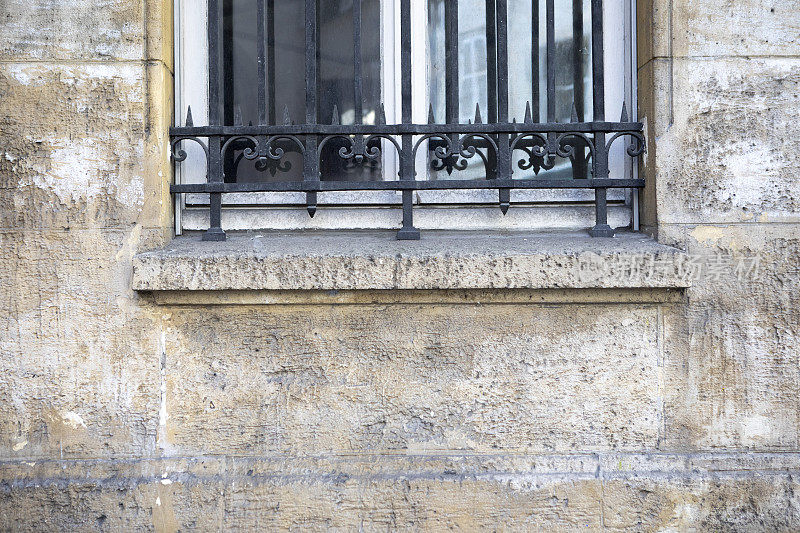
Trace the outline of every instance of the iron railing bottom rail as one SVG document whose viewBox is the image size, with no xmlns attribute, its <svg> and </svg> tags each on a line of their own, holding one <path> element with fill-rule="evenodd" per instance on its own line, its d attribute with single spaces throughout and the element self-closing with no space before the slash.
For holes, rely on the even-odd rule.
<svg viewBox="0 0 800 533">
<path fill-rule="evenodd" d="M 641 179 L 555 180 L 537 179 L 516 179 L 514 180 L 470 180 L 396 181 L 354 182 L 345 181 L 295 182 L 266 182 L 237 184 L 231 183 L 178 184 L 171 187 L 171 193 L 245 193 L 268 192 L 330 192 L 353 191 L 456 190 L 494 189 L 574 189 L 641 188 L 645 187 L 645 181 Z"/>
</svg>

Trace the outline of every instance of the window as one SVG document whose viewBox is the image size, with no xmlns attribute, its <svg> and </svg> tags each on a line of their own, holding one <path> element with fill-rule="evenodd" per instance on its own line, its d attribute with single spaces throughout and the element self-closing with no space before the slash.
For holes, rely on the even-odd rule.
<svg viewBox="0 0 800 533">
<path fill-rule="evenodd" d="M 176 103 L 180 125 L 171 129 L 177 172 L 173 190 L 180 200 L 177 229 L 210 228 L 203 238 L 224 239 L 223 229 L 318 227 L 362 228 L 400 226 L 399 238 L 418 238 L 418 227 L 488 227 L 509 210 L 527 213 L 516 227 L 524 227 L 533 213 L 547 211 L 551 219 L 572 220 L 592 211 L 593 235 L 612 235 L 608 214 L 630 213 L 631 190 L 644 185 L 636 174 L 636 158 L 645 150 L 641 124 L 631 121 L 625 109 L 635 109 L 631 31 L 633 16 L 630 0 L 176 0 Z"/>
</svg>

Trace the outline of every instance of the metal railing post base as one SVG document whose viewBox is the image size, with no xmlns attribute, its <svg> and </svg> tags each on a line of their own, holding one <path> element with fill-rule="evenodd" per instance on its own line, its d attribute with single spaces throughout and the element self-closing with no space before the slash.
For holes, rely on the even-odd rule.
<svg viewBox="0 0 800 533">
<path fill-rule="evenodd" d="M 421 240 L 421 234 L 419 229 L 412 227 L 408 228 L 403 228 L 398 231 L 397 236 L 397 240 Z"/>
<path fill-rule="evenodd" d="M 226 233 L 220 228 L 209 228 L 203 235 L 201 240 L 206 241 L 220 242 L 226 240 Z"/>
<path fill-rule="evenodd" d="M 602 225 L 597 225 L 590 229 L 589 232 L 590 236 L 595 237 L 614 237 L 616 231 L 607 224 L 600 224 Z"/>
</svg>

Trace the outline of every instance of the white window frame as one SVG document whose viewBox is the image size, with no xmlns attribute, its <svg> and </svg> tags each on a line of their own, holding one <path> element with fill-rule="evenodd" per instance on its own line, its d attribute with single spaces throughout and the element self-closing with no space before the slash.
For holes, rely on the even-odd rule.
<svg viewBox="0 0 800 533">
<path fill-rule="evenodd" d="M 504 217 L 497 206 L 497 190 L 457 191 L 419 191 L 415 198 L 415 225 L 422 230 L 439 229 L 511 230 L 582 229 L 594 225 L 593 190 L 530 190 L 512 190 L 512 210 Z M 227 230 L 378 229 L 397 229 L 401 218 L 399 193 L 394 191 L 319 192 L 319 210 L 313 219 L 306 214 L 304 193 L 238 193 L 223 195 L 222 227 Z M 191 106 L 194 125 L 208 125 L 208 47 L 206 30 L 207 0 L 174 0 L 175 124 L 185 124 L 187 107 Z M 637 120 L 636 113 L 635 0 L 604 0 L 604 44 L 606 117 L 620 116 L 623 100 L 633 121 Z M 379 0 L 381 4 L 382 92 L 388 123 L 399 123 L 401 106 L 399 37 L 400 33 L 399 0 Z M 415 123 L 426 123 L 429 100 L 427 18 L 427 0 L 411 0 L 412 25 L 412 118 Z M 205 230 L 208 226 L 208 195 L 179 194 L 176 201 L 175 218 L 176 235 L 188 230 Z M 638 231 L 638 195 L 627 190 L 609 190 L 609 222 L 612 227 L 631 226 Z M 193 143 L 184 143 L 188 156 L 186 161 L 175 165 L 175 183 L 190 183 L 205 179 L 205 161 L 201 149 Z M 634 161 L 623 156 L 624 147 L 621 141 L 612 147 L 610 166 L 611 176 L 638 177 L 638 168 Z M 395 152 L 385 145 L 382 162 L 385 174 L 396 177 L 399 163 Z M 419 160 L 416 168 L 429 174 L 427 161 Z M 427 158 L 426 150 L 419 150 L 420 157 Z M 512 117 L 523 110 L 511 110 Z"/>
</svg>

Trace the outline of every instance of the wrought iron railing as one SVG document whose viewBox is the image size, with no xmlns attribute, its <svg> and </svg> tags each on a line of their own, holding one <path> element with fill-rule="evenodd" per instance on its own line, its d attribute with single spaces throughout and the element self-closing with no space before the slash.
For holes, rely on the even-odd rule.
<svg viewBox="0 0 800 533">
<path fill-rule="evenodd" d="M 225 240 L 221 224 L 223 194 L 257 192 L 305 192 L 307 213 L 314 217 L 319 191 L 402 191 L 402 226 L 397 239 L 420 239 L 420 231 L 414 227 L 413 191 L 430 190 L 497 189 L 499 209 L 505 214 L 510 206 L 510 189 L 594 189 L 596 221 L 589 234 L 604 237 L 615 235 L 607 220 L 607 189 L 612 188 L 642 188 L 645 182 L 640 179 L 613 179 L 609 177 L 609 155 L 613 142 L 627 137 L 626 155 L 637 159 L 645 149 L 642 123 L 629 121 L 624 104 L 620 121 L 605 121 L 602 0 L 591 0 L 593 121 L 581 121 L 574 107 L 570 123 L 555 122 L 556 78 L 554 0 L 546 0 L 546 122 L 538 122 L 538 79 L 533 82 L 533 113 L 529 104 L 523 121 L 509 120 L 507 0 L 487 0 L 487 34 L 490 78 L 488 123 L 483 123 L 479 108 L 472 124 L 458 124 L 458 61 L 449 61 L 446 67 L 446 124 L 434 123 L 432 112 L 427 124 L 412 123 L 411 1 L 400 0 L 402 121 L 398 124 L 387 124 L 383 108 L 378 109 L 376 124 L 362 124 L 361 113 L 355 112 L 355 125 L 342 125 L 334 114 L 333 124 L 320 124 L 317 100 L 319 60 L 318 49 L 318 0 L 305 0 L 305 124 L 294 124 L 286 111 L 281 125 L 266 123 L 268 93 L 275 91 L 266 85 L 268 63 L 264 32 L 266 12 L 275 0 L 258 0 L 258 70 L 261 83 L 258 89 L 259 125 L 223 124 L 220 116 L 219 65 L 220 36 L 217 0 L 208 0 L 209 84 L 209 126 L 194 126 L 189 109 L 185 126 L 170 128 L 173 160 L 184 161 L 187 156 L 182 143 L 190 141 L 201 146 L 206 158 L 206 183 L 172 185 L 172 193 L 209 193 L 210 202 L 210 228 L 203 234 L 203 240 Z M 400 173 L 395 181 L 331 181 L 319 179 L 322 150 L 329 144 L 338 146 L 338 157 L 360 163 L 379 159 L 384 148 L 396 151 Z M 303 155 L 303 181 L 232 182 L 226 174 L 224 160 L 234 148 L 262 168 L 280 163 L 291 150 Z M 417 180 L 417 155 L 424 144 L 434 167 L 463 170 L 463 161 L 485 150 L 486 175 L 484 179 Z M 515 161 L 518 168 L 552 168 L 556 157 L 572 159 L 573 179 L 513 178 Z M 361 0 L 353 0 L 354 27 L 354 93 L 357 110 L 361 104 Z M 445 0 L 445 29 L 448 54 L 458 58 L 458 0 Z M 533 1 L 533 42 L 538 43 L 538 2 Z M 538 72 L 538 49 L 532 53 L 534 72 Z"/>
</svg>

